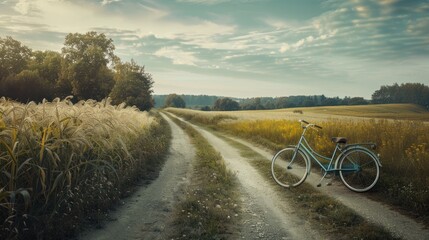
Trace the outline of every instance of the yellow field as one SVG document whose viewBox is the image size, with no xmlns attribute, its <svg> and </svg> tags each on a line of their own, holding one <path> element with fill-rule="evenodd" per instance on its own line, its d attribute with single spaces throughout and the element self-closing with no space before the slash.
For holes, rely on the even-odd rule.
<svg viewBox="0 0 429 240">
<path fill-rule="evenodd" d="M 334 146 L 330 141 L 331 137 L 347 137 L 350 143 L 372 142 L 378 145 L 377 151 L 381 156 L 381 161 L 383 165 L 381 178 L 375 190 L 383 195 L 386 200 L 396 203 L 426 218 L 429 217 L 429 126 L 429 112 L 422 108 L 415 105 L 403 104 L 394 104 L 392 105 L 376 105 L 329 107 L 252 111 L 218 112 L 205 112 L 189 110 L 170 109 L 168 110 L 192 121 L 210 125 L 216 129 L 228 132 L 263 145 L 273 150 L 278 150 L 287 145 L 296 144 L 302 131 L 297 119 L 303 119 L 322 126 L 322 131 L 310 131 L 307 138 L 312 146 L 318 151 L 329 156 Z M 302 115 L 298 110 L 302 110 Z"/>
</svg>

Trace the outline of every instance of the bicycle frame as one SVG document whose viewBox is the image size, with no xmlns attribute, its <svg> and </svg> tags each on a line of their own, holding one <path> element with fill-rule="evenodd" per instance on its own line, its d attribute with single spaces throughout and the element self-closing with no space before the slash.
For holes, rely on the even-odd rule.
<svg viewBox="0 0 429 240">
<path fill-rule="evenodd" d="M 310 162 L 312 158 L 324 171 L 325 172 L 330 172 L 338 170 L 333 167 L 333 162 L 338 152 L 342 153 L 342 151 L 339 145 L 340 144 L 336 144 L 334 151 L 331 157 L 330 158 L 322 155 L 318 153 L 312 148 L 308 142 L 305 137 L 305 133 L 307 130 L 307 128 L 304 128 L 304 130 L 297 145 L 295 146 L 296 150 L 294 154 L 293 159 L 295 159 L 298 149 L 302 149 Z M 318 159 L 318 158 L 325 159 L 323 160 L 329 161 L 329 163 L 326 168 Z M 309 164 L 308 175 L 310 172 L 310 168 L 311 164 Z M 292 159 L 291 164 L 293 161 Z"/>
</svg>

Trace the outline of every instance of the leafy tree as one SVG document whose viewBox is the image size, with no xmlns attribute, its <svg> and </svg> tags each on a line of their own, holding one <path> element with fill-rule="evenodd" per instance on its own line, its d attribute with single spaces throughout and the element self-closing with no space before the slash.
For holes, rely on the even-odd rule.
<svg viewBox="0 0 429 240">
<path fill-rule="evenodd" d="M 239 110 L 240 108 L 239 103 L 229 98 L 221 98 L 217 100 L 216 99 L 213 109 L 217 111 L 232 111 Z"/>
<path fill-rule="evenodd" d="M 10 75 L 0 83 L 0 87 L 3 95 L 15 100 L 23 102 L 34 101 L 40 101 L 44 98 L 51 97 L 52 91 L 52 86 L 40 77 L 38 71 L 33 70 L 24 70 L 18 74 L 14 75 Z"/>
<path fill-rule="evenodd" d="M 61 66 L 63 58 L 60 53 L 52 51 L 34 51 L 32 55 L 31 61 L 29 63 L 29 69 L 38 71 L 40 77 L 47 81 L 51 84 L 56 84 L 59 78 L 61 71 Z"/>
<path fill-rule="evenodd" d="M 186 106 L 186 104 L 183 98 L 180 96 L 176 94 L 169 94 L 166 99 L 165 102 L 165 107 L 185 108 Z"/>
<path fill-rule="evenodd" d="M 333 106 L 340 105 L 342 101 L 339 97 L 335 97 L 331 98 L 324 98 L 323 103 L 322 101 L 322 105 L 327 106 Z"/>
<path fill-rule="evenodd" d="M 115 77 L 115 84 L 110 94 L 113 104 L 119 104 L 124 102 L 128 105 L 133 105 L 137 107 L 141 110 L 150 110 L 154 104 L 152 96 L 152 91 L 153 81 L 151 75 L 145 72 L 144 67 L 137 65 L 132 59 L 131 62 L 123 63 L 118 62 L 114 69 L 116 70 Z"/>
<path fill-rule="evenodd" d="M 256 110 L 265 109 L 261 102 L 261 98 L 253 98 L 241 104 L 241 108 L 244 110 Z"/>
<path fill-rule="evenodd" d="M 205 107 L 201 107 L 200 110 L 203 111 L 211 111 L 211 108 L 208 106 L 203 106 Z"/>
<path fill-rule="evenodd" d="M 90 99 L 100 100 L 108 96 L 114 86 L 113 73 L 108 67 L 108 63 L 113 63 L 118 61 L 118 59 L 114 54 L 114 49 L 113 40 L 108 38 L 103 34 L 99 34 L 95 32 L 89 32 L 85 34 L 67 34 L 62 52 L 65 60 L 65 67 L 63 67 L 62 79 L 62 83 L 70 81 L 72 89 L 72 93 L 79 99 Z"/>
<path fill-rule="evenodd" d="M 27 64 L 30 59 L 31 54 L 31 50 L 27 47 L 22 45 L 19 41 L 15 40 L 11 37 L 7 36 L 9 37 L 3 38 L 0 37 L 0 81 L 13 74 L 17 74 L 27 68 Z"/>
<path fill-rule="evenodd" d="M 49 93 L 44 98 L 51 99 L 58 97 L 63 97 L 67 96 L 71 94 L 71 88 L 65 91 L 61 90 L 59 81 L 61 74 L 62 69 L 63 59 L 60 53 L 52 51 L 36 51 L 31 54 L 33 55 L 29 64 L 29 69 L 37 72 L 40 77 L 44 82 L 46 84 L 45 88 L 49 89 Z"/>
<path fill-rule="evenodd" d="M 400 99 L 398 99 L 399 86 L 397 83 L 391 86 L 381 86 L 381 88 L 380 89 L 375 91 L 372 96 L 372 102 L 375 103 L 382 103 L 380 104 L 400 102 Z"/>
<path fill-rule="evenodd" d="M 407 83 L 399 85 L 397 83 L 390 86 L 381 86 L 381 88 L 373 93 L 372 98 L 372 103 L 412 103 L 420 105 L 425 107 L 429 110 L 429 87 L 423 84 L 419 83 Z"/>
<path fill-rule="evenodd" d="M 354 98 L 350 98 L 348 102 L 348 105 L 367 105 L 369 102 L 362 97 L 352 97 Z"/>
</svg>

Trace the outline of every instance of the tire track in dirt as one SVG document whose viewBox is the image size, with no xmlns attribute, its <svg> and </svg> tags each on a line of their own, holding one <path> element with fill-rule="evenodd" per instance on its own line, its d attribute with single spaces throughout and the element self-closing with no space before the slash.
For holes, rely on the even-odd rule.
<svg viewBox="0 0 429 240">
<path fill-rule="evenodd" d="M 172 209 L 179 196 L 183 193 L 183 188 L 187 185 L 191 168 L 191 162 L 195 157 L 195 151 L 187 134 L 167 117 L 163 116 L 172 128 L 172 140 L 169 154 L 164 166 L 157 179 L 147 186 L 141 188 L 130 197 L 124 200 L 124 204 L 114 212 L 112 214 L 113 221 L 109 222 L 101 229 L 92 230 L 82 234 L 79 239 L 86 240 L 104 240 L 113 239 L 117 240 L 142 239 L 167 239 L 169 231 L 169 220 Z"/>
<path fill-rule="evenodd" d="M 353 210 L 363 217 L 371 222 L 382 226 L 390 232 L 393 236 L 411 240 L 416 240 L 429 239 L 429 230 L 422 224 L 417 222 L 413 219 L 393 210 L 385 204 L 369 199 L 363 194 L 356 193 L 349 190 L 345 187 L 339 178 L 332 180 L 332 185 L 326 187 L 326 185 L 331 179 L 324 179 L 322 187 L 315 187 L 316 190 L 320 191 L 334 198 Z M 252 149 L 256 152 L 265 157 L 270 162 L 274 153 L 241 139 L 224 135 Z M 314 186 L 320 181 L 321 175 L 313 172 L 307 177 L 306 182 Z M 318 167 L 313 166 L 313 170 Z"/>
<path fill-rule="evenodd" d="M 269 183 L 260 175 L 258 171 L 251 166 L 246 159 L 241 156 L 238 150 L 228 144 L 228 143 L 209 132 L 197 126 L 190 124 L 205 137 L 208 141 L 222 156 L 226 164 L 227 168 L 234 172 L 239 180 L 240 186 L 241 202 L 243 211 L 241 230 L 239 236 L 244 239 L 329 239 L 329 237 L 322 235 L 313 229 L 308 221 L 303 217 L 296 216 L 294 209 L 271 188 Z"/>
</svg>

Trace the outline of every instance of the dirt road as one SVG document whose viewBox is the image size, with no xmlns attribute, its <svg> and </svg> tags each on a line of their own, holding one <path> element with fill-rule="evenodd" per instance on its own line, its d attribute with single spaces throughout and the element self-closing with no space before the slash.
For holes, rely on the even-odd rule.
<svg viewBox="0 0 429 240">
<path fill-rule="evenodd" d="M 169 229 L 168 220 L 173 206 L 186 183 L 191 171 L 191 163 L 194 158 L 195 152 L 188 137 L 179 127 L 166 117 L 171 127 L 173 138 L 169 156 L 158 179 L 145 188 L 141 189 L 125 201 L 124 205 L 113 214 L 114 221 L 107 224 L 103 229 L 95 230 L 82 234 L 81 239 L 167 239 Z M 328 239 L 331 237 L 322 235 L 314 230 L 306 220 L 305 216 L 297 216 L 293 208 L 285 201 L 271 188 L 270 183 L 261 176 L 238 151 L 223 140 L 200 127 L 194 126 L 222 155 L 228 168 L 235 173 L 239 181 L 239 187 L 243 212 L 241 217 L 242 221 L 239 237 L 243 239 Z M 406 239 L 429 239 L 429 231 L 415 221 L 392 210 L 380 203 L 368 199 L 363 195 L 349 191 L 338 181 L 334 181 L 332 186 L 324 186 L 317 189 L 337 199 L 371 221 L 383 226 L 396 236 Z M 271 160 L 272 153 L 239 139 L 234 139 L 248 146 L 267 158 L 267 161 Z M 319 179 L 317 174 L 311 174 L 307 180 L 315 186 Z"/>
<path fill-rule="evenodd" d="M 194 159 L 195 151 L 188 136 L 180 128 L 167 118 L 165 118 L 169 123 L 172 129 L 172 141 L 168 158 L 158 178 L 149 185 L 140 189 L 130 197 L 124 200 L 124 205 L 111 214 L 114 221 L 109 222 L 101 229 L 92 230 L 82 234 L 80 239 L 85 240 L 108 240 L 113 239 L 117 240 L 142 239 L 166 239 L 168 234 L 168 220 L 174 204 L 186 183 L 191 171 L 191 161 Z"/>
<path fill-rule="evenodd" d="M 322 235 L 311 227 L 304 217 L 296 215 L 293 208 L 289 204 L 279 197 L 277 193 L 271 188 L 269 183 L 249 164 L 247 159 L 243 158 L 238 151 L 223 140 L 197 126 L 192 126 L 199 131 L 220 153 L 225 161 L 227 168 L 234 172 L 239 180 L 241 200 L 243 212 L 240 236 L 243 239 L 322 239 L 329 239 L 329 237 Z"/>
</svg>

